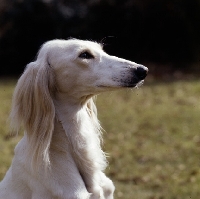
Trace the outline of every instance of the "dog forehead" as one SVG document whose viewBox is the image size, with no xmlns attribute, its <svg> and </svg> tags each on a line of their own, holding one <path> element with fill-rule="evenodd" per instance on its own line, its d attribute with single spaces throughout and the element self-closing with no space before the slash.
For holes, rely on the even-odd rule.
<svg viewBox="0 0 200 199">
<path fill-rule="evenodd" d="M 77 56 L 77 53 L 79 53 L 82 51 L 98 52 L 99 54 L 103 50 L 101 45 L 99 43 L 85 40 L 73 39 L 66 40 L 58 39 L 54 39 L 56 40 L 52 40 L 45 43 L 43 45 L 41 48 L 38 53 L 38 58 L 43 57 L 44 57 L 45 54 L 51 56 L 49 55 L 56 57 L 54 56 L 58 56 L 58 54 L 62 53 L 62 52 L 72 56 L 72 57 Z"/>
<path fill-rule="evenodd" d="M 66 48 L 73 48 L 79 50 L 80 48 L 80 50 L 84 49 L 97 50 L 102 50 L 102 46 L 99 43 L 85 40 L 71 39 L 72 40 L 67 40 L 66 43 Z"/>
<path fill-rule="evenodd" d="M 82 48 L 86 47 L 102 49 L 102 47 L 99 43 L 87 40 L 72 39 L 66 40 L 62 40 L 56 39 L 45 43 L 44 46 L 45 47 L 54 47 L 67 48 L 71 48 L 71 47 L 75 48 L 79 48 L 83 47 Z"/>
</svg>

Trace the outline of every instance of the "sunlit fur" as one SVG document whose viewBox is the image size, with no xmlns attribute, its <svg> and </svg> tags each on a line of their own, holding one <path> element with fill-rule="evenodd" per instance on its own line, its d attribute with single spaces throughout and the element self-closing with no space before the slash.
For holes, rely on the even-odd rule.
<svg viewBox="0 0 200 199">
<path fill-rule="evenodd" d="M 24 136 L 15 148 L 15 154 L 11 166 L 0 185 L 0 199 L 109 199 L 113 199 L 114 186 L 111 180 L 105 176 L 104 171 L 107 165 L 106 157 L 101 148 L 101 142 L 102 138 L 101 127 L 97 118 L 97 110 L 94 101 L 94 97 L 101 92 L 113 90 L 126 87 L 127 83 L 136 81 L 135 86 L 142 83 L 134 75 L 129 73 L 139 66 L 138 64 L 106 54 L 100 45 L 94 42 L 72 39 L 70 40 L 53 40 L 44 44 L 39 52 L 36 60 L 28 64 L 24 72 L 18 82 L 14 92 L 12 108 L 10 118 L 12 127 L 17 133 L 21 127 L 25 130 Z M 85 59 L 79 55 L 84 52 L 92 53 L 92 58 Z"/>
</svg>

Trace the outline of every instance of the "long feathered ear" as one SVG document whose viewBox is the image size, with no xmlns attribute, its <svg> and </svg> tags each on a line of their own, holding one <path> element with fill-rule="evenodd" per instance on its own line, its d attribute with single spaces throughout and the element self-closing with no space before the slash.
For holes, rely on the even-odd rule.
<svg viewBox="0 0 200 199">
<path fill-rule="evenodd" d="M 40 165 L 42 160 L 46 167 L 50 164 L 49 149 L 54 128 L 55 110 L 53 101 L 54 85 L 54 81 L 52 69 L 47 62 L 43 61 L 36 61 L 28 64 L 23 74 L 20 78 L 18 82 L 14 92 L 12 108 L 10 116 L 11 121 L 11 125 L 15 130 L 19 130 L 21 126 L 25 129 L 25 133 L 26 133 L 29 141 L 30 157 L 32 157 L 32 164 L 33 168 L 34 168 Z"/>
</svg>

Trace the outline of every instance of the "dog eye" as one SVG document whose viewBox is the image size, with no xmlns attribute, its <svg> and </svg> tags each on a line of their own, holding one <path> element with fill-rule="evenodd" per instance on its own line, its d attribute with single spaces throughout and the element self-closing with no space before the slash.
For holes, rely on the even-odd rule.
<svg viewBox="0 0 200 199">
<path fill-rule="evenodd" d="M 93 55 L 86 51 L 87 52 L 82 52 L 79 56 L 79 58 L 86 59 L 93 59 L 95 57 Z"/>
</svg>

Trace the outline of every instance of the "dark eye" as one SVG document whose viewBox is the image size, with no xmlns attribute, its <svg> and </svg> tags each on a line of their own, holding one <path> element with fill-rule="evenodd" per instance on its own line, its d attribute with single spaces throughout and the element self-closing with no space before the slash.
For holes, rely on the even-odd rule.
<svg viewBox="0 0 200 199">
<path fill-rule="evenodd" d="M 79 56 L 79 58 L 86 59 L 93 59 L 94 57 L 92 54 L 86 51 L 87 52 L 82 52 Z"/>
</svg>

